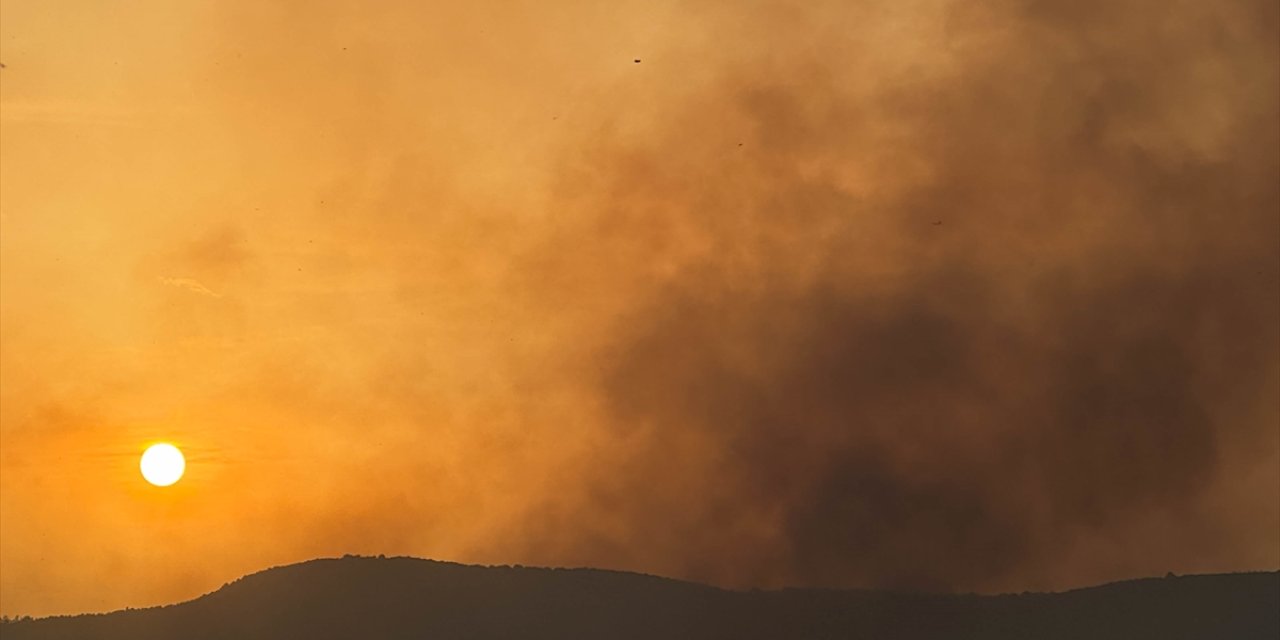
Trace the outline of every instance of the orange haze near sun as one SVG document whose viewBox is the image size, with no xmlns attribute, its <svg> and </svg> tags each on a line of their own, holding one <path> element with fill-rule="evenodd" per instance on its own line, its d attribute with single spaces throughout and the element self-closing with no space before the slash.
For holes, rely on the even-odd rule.
<svg viewBox="0 0 1280 640">
<path fill-rule="evenodd" d="M 229 2 L 0 0 L 0 378 L 0 611 L 8 615 L 100 611 L 186 600 L 264 567 L 344 553 L 413 555 L 467 562 L 605 566 L 734 585 L 812 584 L 896 586 L 887 568 L 803 558 L 813 519 L 789 506 L 823 494 L 824 479 L 800 475 L 833 448 L 858 448 L 916 489 L 952 483 L 945 459 L 975 460 L 953 473 L 985 483 L 976 494 L 997 520 L 1015 513 L 1029 549 L 979 569 L 911 567 L 910 585 L 986 590 L 1065 587 L 1162 572 L 1278 567 L 1276 341 L 1259 328 L 1276 319 L 1276 227 L 1268 215 L 1152 233 L 1137 192 L 1067 150 L 1031 164 L 1037 144 L 1070 146 L 1074 132 L 1029 133 L 1053 118 L 1088 120 L 1088 109 L 1021 52 L 1053 51 L 1045 69 L 1074 68 L 1077 45 L 1120 52 L 1152 11 L 1166 17 L 1146 64 L 1196 69 L 1168 85 L 1138 65 L 1130 78 L 1164 106 L 1126 99 L 1097 148 L 1225 165 L 1248 212 L 1271 206 L 1276 75 L 1271 12 L 1256 19 L 1248 2 L 1181 6 L 1131 1 L 1084 45 L 1047 38 L 1027 21 L 1077 20 L 1067 8 L 1037 15 L 1019 3 L 907 2 Z M 931 387 L 901 407 L 943 406 L 955 431 L 896 441 L 887 428 L 854 443 L 824 427 L 764 471 L 719 427 L 738 419 L 730 399 L 707 410 L 671 397 L 698 383 L 657 373 L 646 352 L 693 371 L 736 371 L 734 380 L 776 379 L 782 357 L 749 318 L 800 335 L 786 309 L 809 309 L 825 286 L 883 301 L 925 272 L 998 278 L 982 295 L 1031 343 L 1063 314 L 1036 294 L 1045 282 L 1094 296 L 1130 260 L 1152 275 L 1194 272 L 1216 255 L 1227 273 L 1251 274 L 1219 315 L 1174 336 L 1206 378 L 1241 370 L 1249 385 L 1195 387 L 1211 423 L 1240 425 L 1211 442 L 1217 464 L 1191 453 L 1186 487 L 1160 470 L 1121 498 L 1151 508 L 1053 511 L 1057 499 L 1075 500 L 1054 478 L 1033 489 L 984 477 L 986 442 L 1008 442 L 1023 413 L 994 398 L 1037 397 L 1038 365 L 1004 354 L 977 369 L 982 379 L 1008 378 L 1011 390 L 970 404 Z M 716 356 L 663 345 L 665 310 L 726 302 L 732 328 L 689 337 L 689 345 L 717 344 Z M 171 441 L 187 455 L 186 475 L 167 489 L 148 485 L 137 471 L 144 446 Z M 998 70 L 1031 99 L 997 95 L 1002 115 L 957 96 Z M 932 213 L 937 202 L 977 203 L 982 225 Z M 873 419 L 912 420 L 909 409 L 875 409 L 857 423 L 869 435 Z M 936 89 L 947 107 L 936 129 L 919 92 Z M 1203 23 L 1222 24 L 1227 51 L 1193 32 Z M 1254 173 L 1234 170 L 1239 153 L 1257 154 Z M 952 147 L 939 142 L 948 127 L 967 132 Z M 818 465 L 833 472 L 858 466 L 847 458 Z M 1052 218 L 1022 217 L 1051 201 Z M 861 213 L 834 223 L 841 202 Z M 1076 78 L 1101 93 L 1106 78 Z"/>
<path fill-rule="evenodd" d="M 340 4 L 5 2 L 0 30 L 3 53 L 3 476 L 0 611 L 26 614 L 102 610 L 193 597 L 249 570 L 322 555 L 382 552 L 492 562 L 515 558 L 494 541 L 517 535 L 523 512 L 588 438 L 573 389 L 534 394 L 523 372 L 557 363 L 548 346 L 569 339 L 578 314 L 598 312 L 545 298 L 554 287 L 510 288 L 511 263 L 549 222 L 547 170 L 565 150 L 567 129 L 585 133 L 603 123 L 605 96 L 622 86 L 656 97 L 660 81 L 618 64 L 678 36 L 671 7 L 604 8 L 586 2 L 547 7 L 544 3 Z M 143 444 L 159 439 L 177 443 L 188 456 L 187 475 L 165 491 L 146 484 L 136 470 Z M 555 434 L 531 433 L 522 420 L 558 421 Z M 621 127 L 644 127 L 644 114 L 622 118 Z"/>
</svg>

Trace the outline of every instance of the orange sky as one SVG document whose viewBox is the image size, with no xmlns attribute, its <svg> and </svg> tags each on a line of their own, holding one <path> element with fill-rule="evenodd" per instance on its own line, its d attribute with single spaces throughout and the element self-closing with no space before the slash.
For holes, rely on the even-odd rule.
<svg viewBox="0 0 1280 640">
<path fill-rule="evenodd" d="M 803 584 L 993 590 L 1059 588 L 1147 574 L 1280 568 L 1280 260 L 1277 20 L 1274 2 L 945 2 L 224 2 L 0 0 L 0 522 L 0 613 L 44 615 L 176 602 L 263 567 L 341 553 L 414 555 L 468 562 L 603 566 L 737 586 Z M 153 440 L 171 440 L 188 454 L 188 475 L 167 490 L 144 484 L 136 457 Z"/>
</svg>

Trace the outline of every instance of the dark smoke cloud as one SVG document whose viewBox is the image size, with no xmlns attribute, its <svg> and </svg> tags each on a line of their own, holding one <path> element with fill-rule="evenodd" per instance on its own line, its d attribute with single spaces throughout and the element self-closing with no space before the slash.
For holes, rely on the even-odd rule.
<svg viewBox="0 0 1280 640">
<path fill-rule="evenodd" d="M 1135 549 L 1140 572 L 1176 568 L 1203 548 L 1233 544 L 1230 534 L 1201 521 L 1203 504 L 1259 460 L 1275 465 L 1278 341 L 1277 22 L 1273 3 L 1177 4 L 1031 2 L 1005 5 L 999 14 L 950 9 L 954 39 L 931 44 L 955 52 L 941 77 L 866 80 L 844 72 L 840 55 L 774 60 L 732 71 L 715 89 L 688 99 L 644 142 L 606 142 L 572 178 L 580 219 L 555 241 L 557 256 L 534 270 L 559 274 L 584 302 L 622 292 L 629 296 L 590 354 L 608 434 L 584 467 L 588 489 L 580 500 L 557 499 L 561 515 L 534 552 L 591 563 L 632 565 L 734 584 L 790 583 L 968 589 L 1086 581 L 1118 572 L 1103 559 L 1068 564 L 1110 544 Z M 1154 517 L 1181 524 L 1148 556 L 1134 543 L 1138 522 Z M 584 270 L 607 284 L 581 283 L 564 274 Z M 816 51 L 844 52 L 837 42 Z"/>
</svg>

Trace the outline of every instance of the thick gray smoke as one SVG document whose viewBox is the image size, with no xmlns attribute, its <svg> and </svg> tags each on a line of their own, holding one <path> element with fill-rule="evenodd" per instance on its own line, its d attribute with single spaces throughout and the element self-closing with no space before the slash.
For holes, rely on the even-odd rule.
<svg viewBox="0 0 1280 640">
<path fill-rule="evenodd" d="M 1073 583 L 1119 574 L 1194 567 L 1195 550 L 1237 543 L 1203 509 L 1259 464 L 1275 466 L 1280 348 L 1276 14 L 1274 3 L 1033 3 L 1010 4 L 998 15 L 949 10 L 956 38 L 929 44 L 955 50 L 938 77 L 859 78 L 857 54 L 820 40 L 806 55 L 735 70 L 716 86 L 671 107 L 667 124 L 645 143 L 606 144 L 575 179 L 583 220 L 554 242 L 563 270 L 594 270 L 615 289 L 583 287 L 582 296 L 632 295 L 591 357 L 611 436 L 588 464 L 586 498 L 566 510 L 569 523 L 590 523 L 587 536 L 568 528 L 558 552 L 586 562 L 660 568 L 681 575 L 740 584 L 789 583 L 966 589 Z M 1262 512 L 1255 527 L 1275 532 L 1275 514 Z M 1164 541 L 1142 548 L 1154 520 Z M 1117 546 L 1127 549 L 1124 562 L 1106 556 Z"/>
</svg>

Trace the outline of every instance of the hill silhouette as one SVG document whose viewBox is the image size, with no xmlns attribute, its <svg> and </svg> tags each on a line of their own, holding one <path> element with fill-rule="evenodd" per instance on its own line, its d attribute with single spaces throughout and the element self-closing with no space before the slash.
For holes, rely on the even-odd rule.
<svg viewBox="0 0 1280 640">
<path fill-rule="evenodd" d="M 189 602 L 154 608 L 11 622 L 0 627 L 4 640 L 35 638 L 119 639 L 124 640 L 234 638 L 246 640 L 286 638 L 616 638 L 814 638 L 1084 638 L 1239 639 L 1280 637 L 1280 572 L 1185 576 L 1136 580 L 1059 593 L 986 596 L 910 594 L 860 590 L 787 589 L 775 591 L 733 591 L 653 576 L 604 570 L 474 566 L 411 558 L 346 557 L 310 561 L 254 573 Z"/>
</svg>

